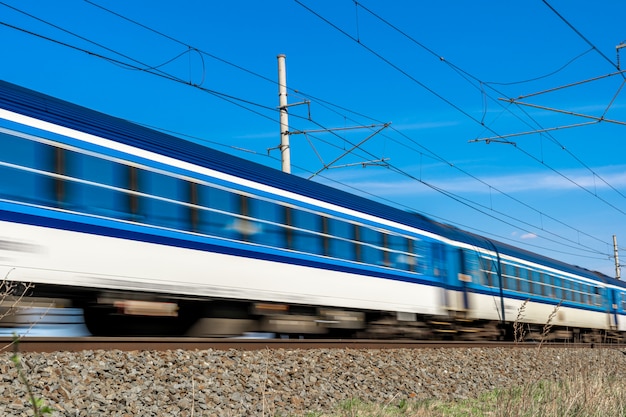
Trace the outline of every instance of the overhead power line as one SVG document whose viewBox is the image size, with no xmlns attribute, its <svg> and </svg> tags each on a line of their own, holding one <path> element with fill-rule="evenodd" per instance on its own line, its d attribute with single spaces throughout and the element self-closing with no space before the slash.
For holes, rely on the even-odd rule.
<svg viewBox="0 0 626 417">
<path fill-rule="evenodd" d="M 462 74 L 464 79 L 464 75 L 468 76 L 482 85 L 497 84 L 483 81 L 445 59 L 439 54 L 414 38 L 404 31 L 381 16 L 365 6 L 361 3 L 355 1 L 355 7 L 360 7 L 376 18 L 402 35 L 418 46 L 426 51 L 430 54 Z M 551 140 L 562 150 L 566 151 L 572 158 L 620 196 L 626 199 L 626 196 L 590 167 L 552 136 L 550 136 Z M 559 69 L 543 76 L 528 80 L 515 83 L 507 83 L 514 84 L 542 79 L 555 74 L 570 65 L 574 61 L 591 51 L 597 49 L 594 45 L 587 41 L 591 48 L 575 57 L 569 61 Z M 548 92 L 608 77 L 618 74 L 624 76 L 624 71 L 620 71 L 618 67 L 618 72 L 612 73 L 604 76 L 596 77 L 591 79 L 544 91 L 545 92 L 535 93 L 534 95 Z M 498 139 L 505 139 L 504 143 L 507 143 L 506 139 L 514 135 L 497 135 L 487 140 L 494 141 Z M 533 130 L 536 132 L 541 133 L 547 133 L 556 129 L 547 129 L 541 128 Z M 601 120 L 620 124 L 624 122 L 615 121 L 604 119 L 604 114 L 601 118 L 595 119 L 599 122 Z M 624 84 L 622 83 L 610 104 L 605 110 L 605 114 Z M 577 127 L 589 124 L 589 123 L 561 127 L 560 129 L 566 128 Z M 548 3 L 544 1 L 557 15 L 562 18 L 555 9 L 551 7 Z M 517 104 L 524 104 L 513 99 L 509 99 L 510 102 Z M 581 187 L 576 181 L 571 181 L 588 192 L 590 192 L 585 187 Z M 536 121 L 529 114 L 524 111 L 524 113 L 536 123 Z M 524 97 L 529 97 L 533 95 L 526 95 L 517 99 L 518 100 Z M 574 28 L 574 29 L 581 37 L 583 35 Z M 542 159 L 541 164 L 547 166 Z M 552 171 L 558 171 L 550 167 L 549 167 Z M 503 96 L 503 94 L 494 89 L 497 92 Z M 591 193 L 595 196 L 597 194 Z M 515 134 L 517 137 L 519 134 Z"/>
<path fill-rule="evenodd" d="M 609 58 L 599 49 L 590 41 L 572 24 L 552 6 L 548 2 L 547 0 L 542 0 L 543 3 L 573 31 L 585 42 L 612 66 L 619 70 L 619 66 Z"/>
<path fill-rule="evenodd" d="M 380 59 L 419 85 L 459 111 L 473 121 L 483 126 L 493 133 L 497 133 L 477 119 L 463 110 L 458 106 L 434 91 L 399 67 L 383 56 L 330 21 L 326 18 L 315 11 L 298 0 L 293 0 L 298 4 L 350 39 L 354 41 Z M 516 146 L 516 148 L 529 157 L 552 171 L 604 203 L 608 205 L 620 213 L 626 216 L 626 212 L 602 198 L 595 193 L 559 171 L 520 147 Z M 432 54 L 440 57 L 440 60 L 445 61 L 438 54 L 416 41 L 418 45 L 426 49 Z M 563 145 L 561 149 L 566 149 Z M 473 77 L 477 80 L 479 78 Z"/>
</svg>

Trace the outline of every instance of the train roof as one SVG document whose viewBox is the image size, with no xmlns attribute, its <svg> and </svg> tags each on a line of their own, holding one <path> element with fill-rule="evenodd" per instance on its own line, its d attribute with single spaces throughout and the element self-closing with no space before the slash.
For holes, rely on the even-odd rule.
<svg viewBox="0 0 626 417">
<path fill-rule="evenodd" d="M 21 114 L 146 150 L 166 155 L 183 161 L 217 170 L 234 176 L 292 192 L 312 198 L 404 224 L 453 240 L 489 250 L 495 250 L 505 254 L 602 281 L 612 280 L 600 273 L 568 264 L 438 222 L 419 214 L 402 210 L 293 175 L 195 143 L 141 126 L 128 121 L 86 108 L 0 80 L 0 107 Z M 617 285 L 621 284 L 618 280 L 613 280 Z"/>
</svg>

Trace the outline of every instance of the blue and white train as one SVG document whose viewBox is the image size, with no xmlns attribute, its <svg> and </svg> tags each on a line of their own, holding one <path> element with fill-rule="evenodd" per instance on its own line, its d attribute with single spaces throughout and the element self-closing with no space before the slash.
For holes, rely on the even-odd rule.
<svg viewBox="0 0 626 417">
<path fill-rule="evenodd" d="M 33 296 L 63 298 L 84 309 L 87 326 L 93 334 L 165 334 L 182 333 L 201 336 L 227 336 L 255 332 L 267 332 L 281 335 L 391 337 L 488 339 L 511 335 L 512 323 L 521 323 L 527 337 L 535 337 L 549 319 L 552 328 L 548 338 L 586 341 L 619 340 L 626 331 L 626 287 L 622 282 L 592 271 L 573 266 L 294 176 L 13 85 L 0 81 L 0 280 L 34 283 Z"/>
</svg>

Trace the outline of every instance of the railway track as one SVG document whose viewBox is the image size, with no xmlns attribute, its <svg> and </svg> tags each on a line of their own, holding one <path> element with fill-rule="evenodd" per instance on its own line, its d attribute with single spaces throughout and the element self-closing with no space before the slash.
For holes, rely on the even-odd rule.
<svg viewBox="0 0 626 417">
<path fill-rule="evenodd" d="M 235 349 L 240 350 L 291 349 L 411 349 L 444 348 L 448 349 L 457 348 L 495 348 L 499 347 L 514 348 L 538 348 L 538 343 L 489 342 L 463 341 L 420 341 L 398 340 L 368 340 L 294 339 L 235 339 L 179 338 L 145 337 L 136 338 L 122 337 L 24 337 L 19 340 L 18 348 L 20 352 L 53 352 L 57 351 L 76 352 L 86 350 L 116 350 L 127 351 L 142 350 L 161 351 L 182 349 L 183 350 L 224 350 Z M 552 343 L 543 346 L 571 348 L 619 347 L 614 344 L 606 345 L 592 344 Z M 13 339 L 9 337 L 0 337 L 0 349 L 7 351 L 13 350 Z"/>
</svg>

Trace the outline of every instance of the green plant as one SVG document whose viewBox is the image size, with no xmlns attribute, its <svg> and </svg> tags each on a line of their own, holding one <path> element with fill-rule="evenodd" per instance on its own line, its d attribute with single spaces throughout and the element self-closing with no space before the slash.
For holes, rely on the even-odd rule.
<svg viewBox="0 0 626 417">
<path fill-rule="evenodd" d="M 14 333 L 13 342 L 13 354 L 10 358 L 16 368 L 19 380 L 25 385 L 28 394 L 29 402 L 31 405 L 35 417 L 42 417 L 46 414 L 51 414 L 53 410 L 50 406 L 44 404 L 44 399 L 35 396 L 32 386 L 26 375 L 18 349 L 19 343 L 19 337 Z"/>
</svg>

